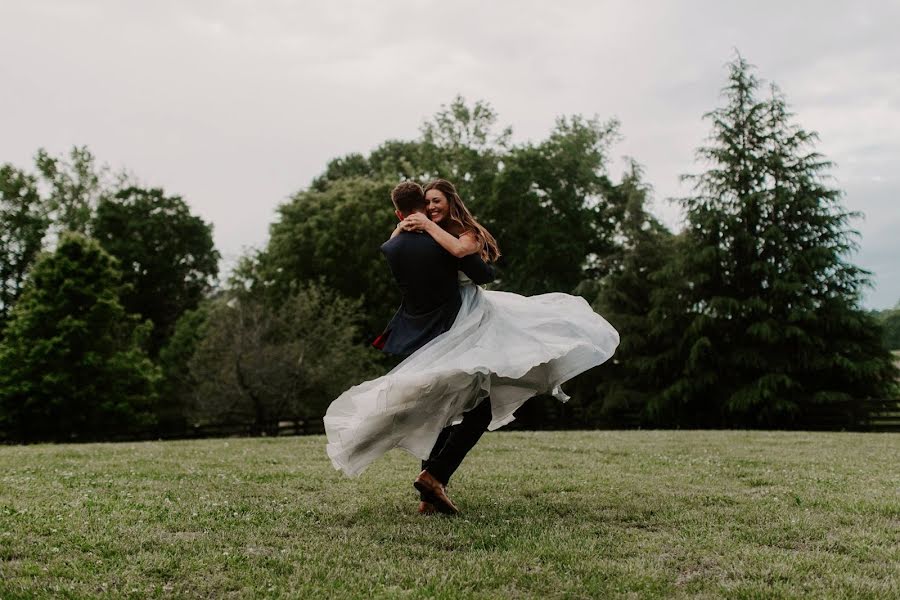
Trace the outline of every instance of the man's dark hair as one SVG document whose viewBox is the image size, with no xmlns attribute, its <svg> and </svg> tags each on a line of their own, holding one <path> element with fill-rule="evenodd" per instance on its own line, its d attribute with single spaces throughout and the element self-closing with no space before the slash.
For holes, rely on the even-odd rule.
<svg viewBox="0 0 900 600">
<path fill-rule="evenodd" d="M 396 186 L 391 193 L 391 199 L 396 209 L 406 215 L 418 210 L 424 210 L 427 204 L 422 186 L 412 181 L 404 181 Z"/>
</svg>

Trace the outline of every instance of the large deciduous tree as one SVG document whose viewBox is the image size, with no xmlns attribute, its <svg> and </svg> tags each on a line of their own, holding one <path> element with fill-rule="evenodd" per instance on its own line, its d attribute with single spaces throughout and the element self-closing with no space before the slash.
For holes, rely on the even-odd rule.
<svg viewBox="0 0 900 600">
<path fill-rule="evenodd" d="M 191 213 L 187 204 L 179 196 L 168 196 L 160 189 L 145 189 L 132 186 L 99 201 L 92 227 L 93 233 L 105 250 L 118 259 L 126 287 L 123 292 L 122 301 L 125 309 L 152 321 L 154 326 L 149 345 L 151 355 L 156 356 L 167 338 L 171 336 L 178 318 L 187 310 L 194 309 L 213 286 L 218 272 L 219 255 L 214 246 L 211 225 Z"/>
<path fill-rule="evenodd" d="M 54 253 L 42 256 L 33 267 L 21 297 L 13 310 L 0 351 L 0 428 L 7 436 L 21 441 L 78 439 L 100 439 L 122 430 L 150 425 L 158 371 L 140 346 L 149 326 L 126 312 L 119 301 L 120 277 L 114 260 L 96 241 L 78 234 L 68 233 L 61 238 Z"/>
<path fill-rule="evenodd" d="M 606 122 L 576 117 L 559 119 L 549 137 L 540 143 L 513 147 L 502 159 L 503 167 L 496 176 L 492 195 L 480 210 L 485 222 L 505 251 L 500 263 L 502 288 L 526 295 L 554 291 L 572 292 L 585 278 L 603 276 L 596 267 L 600 261 L 614 250 L 613 233 L 616 224 L 609 217 L 610 206 L 608 195 L 612 186 L 606 174 L 606 154 L 619 126 L 615 121 Z"/>
<path fill-rule="evenodd" d="M 320 281 L 346 298 L 362 300 L 364 336 L 374 337 L 396 308 L 398 297 L 392 277 L 380 251 L 380 245 L 386 241 L 397 222 L 390 199 L 391 182 L 354 177 L 331 182 L 323 192 L 312 189 L 298 193 L 290 202 L 279 207 L 279 219 L 270 227 L 270 241 L 254 272 L 255 283 L 279 297 L 284 297 L 295 282 Z"/>
<path fill-rule="evenodd" d="M 497 126 L 497 115 L 485 102 L 467 104 L 459 97 L 424 123 L 419 140 L 386 142 L 367 155 L 353 154 L 331 161 L 323 174 L 279 209 L 278 219 L 271 227 L 270 243 L 245 274 L 270 291 L 286 290 L 292 282 L 321 280 L 348 298 L 364 298 L 365 334 L 378 333 L 400 299 L 378 248 L 389 236 L 395 223 L 389 192 L 403 178 L 425 182 L 439 176 L 454 182 L 468 207 L 496 235 L 504 255 L 499 264 L 500 279 L 496 287 L 524 293 L 573 290 L 586 276 L 599 277 L 597 267 L 615 245 L 606 195 L 611 186 L 605 174 L 606 152 L 615 135 L 616 123 L 574 117 L 559 120 L 548 138 L 538 144 L 512 145 L 509 129 Z"/>
<path fill-rule="evenodd" d="M 188 366 L 186 389 L 191 389 L 193 418 L 200 423 L 252 423 L 255 433 L 273 433 L 280 419 L 295 418 L 319 419 L 323 416 L 329 403 L 343 391 L 374 373 L 373 353 L 357 343 L 356 323 L 359 313 L 358 303 L 346 300 L 318 284 L 307 284 L 293 291 L 281 302 L 274 306 L 253 293 L 241 293 L 217 299 L 208 305 L 200 337 L 187 343 L 194 348 Z"/>
</svg>

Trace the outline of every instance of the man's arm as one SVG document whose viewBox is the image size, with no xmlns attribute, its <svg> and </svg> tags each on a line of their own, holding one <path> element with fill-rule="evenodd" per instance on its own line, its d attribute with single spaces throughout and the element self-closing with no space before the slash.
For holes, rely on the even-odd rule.
<svg viewBox="0 0 900 600">
<path fill-rule="evenodd" d="M 492 282 L 495 278 L 495 270 L 493 266 L 484 262 L 478 253 L 474 253 L 460 258 L 458 262 L 460 270 L 464 272 L 473 282 L 480 285 Z"/>
</svg>

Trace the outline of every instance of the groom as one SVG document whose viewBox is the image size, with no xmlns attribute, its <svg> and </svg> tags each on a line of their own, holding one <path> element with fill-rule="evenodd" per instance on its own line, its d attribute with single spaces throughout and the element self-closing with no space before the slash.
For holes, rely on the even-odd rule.
<svg viewBox="0 0 900 600">
<path fill-rule="evenodd" d="M 476 284 L 488 283 L 494 279 L 494 270 L 475 253 L 458 259 L 445 250 L 427 234 L 402 230 L 380 248 L 402 293 L 402 303 L 382 335 L 372 344 L 388 353 L 404 356 L 411 354 L 451 327 L 461 307 L 461 300 L 457 272 L 461 270 Z M 491 419 L 490 398 L 485 398 L 479 405 L 465 414 L 460 424 L 443 429 L 414 484 L 421 497 L 419 513 L 426 514 L 438 511 L 452 515 L 459 512 L 446 493 L 446 483 L 486 429 Z M 415 212 L 425 214 L 427 204 L 422 186 L 406 180 L 390 192 L 396 215 L 401 221 Z"/>
</svg>

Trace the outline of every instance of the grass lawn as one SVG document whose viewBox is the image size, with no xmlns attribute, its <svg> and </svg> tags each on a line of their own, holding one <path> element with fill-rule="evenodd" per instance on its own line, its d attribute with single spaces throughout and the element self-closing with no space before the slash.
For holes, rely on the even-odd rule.
<svg viewBox="0 0 900 600">
<path fill-rule="evenodd" d="M 899 434 L 635 431 L 631 432 L 488 432 L 461 468 L 448 491 L 464 513 L 458 517 L 418 517 L 412 480 L 419 469 L 413 457 L 395 450 L 358 478 L 349 480 L 333 470 L 325 454 L 323 437 L 0 447 L 0 598 L 63 597 L 292 597 L 579 598 L 615 596 L 796 597 L 900 597 L 900 438 Z"/>
</svg>

